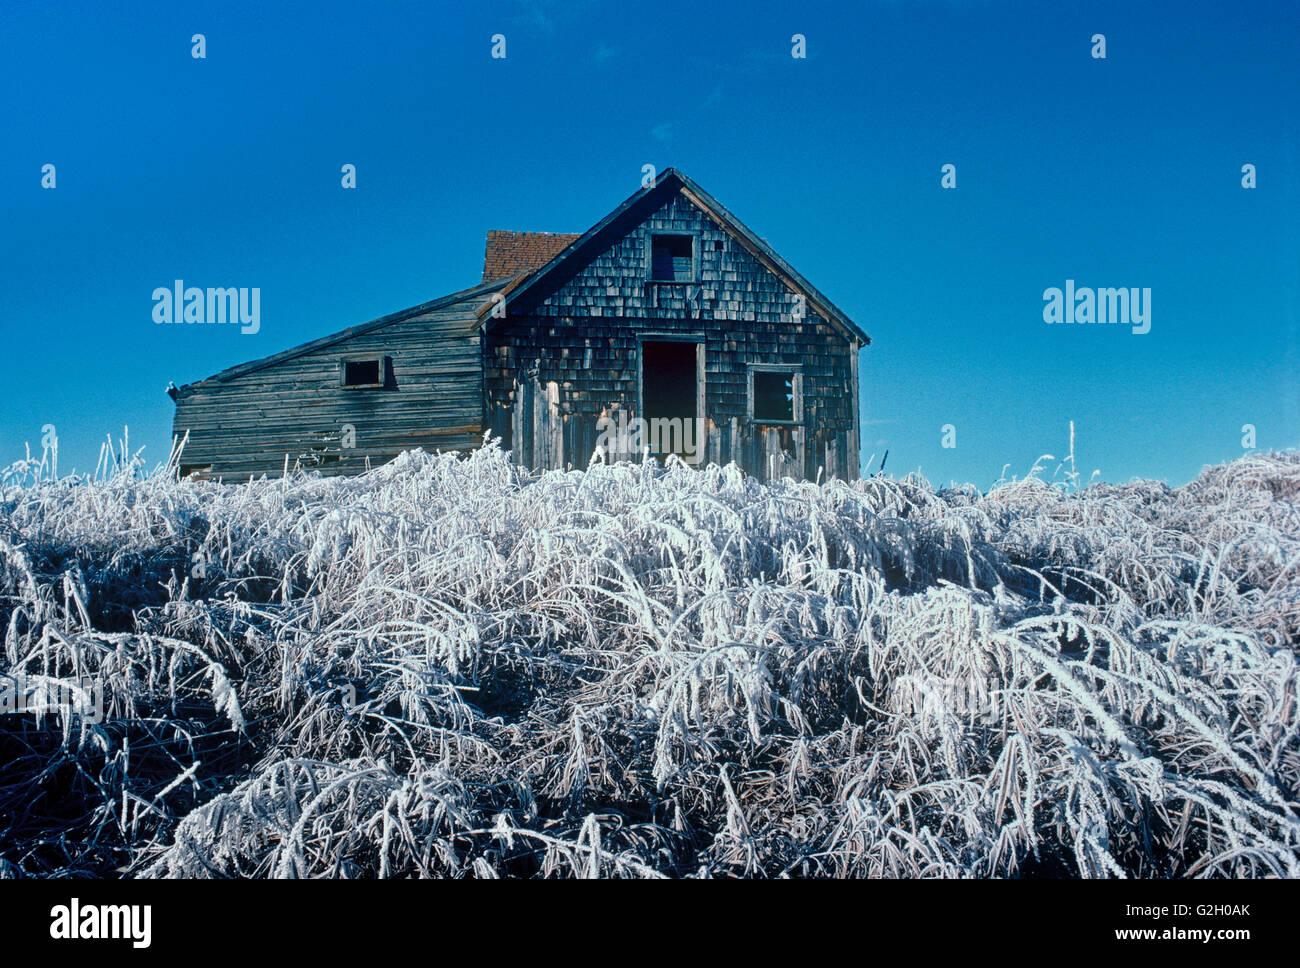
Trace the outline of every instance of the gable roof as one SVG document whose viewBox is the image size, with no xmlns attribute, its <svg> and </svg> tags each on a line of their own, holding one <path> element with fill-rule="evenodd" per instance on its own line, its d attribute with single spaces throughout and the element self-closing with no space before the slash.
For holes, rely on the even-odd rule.
<svg viewBox="0 0 1300 968">
<path fill-rule="evenodd" d="M 488 231 L 483 278 L 479 285 L 327 335 L 266 357 L 231 367 L 207 378 L 169 390 L 174 400 L 193 392 L 199 385 L 226 381 L 337 343 L 386 325 L 477 297 L 499 292 L 505 297 L 507 312 L 510 304 L 541 291 L 546 281 L 573 256 L 614 239 L 620 217 L 641 206 L 657 207 L 661 198 L 677 190 L 731 234 L 766 267 L 808 298 L 808 302 L 848 337 L 869 345 L 871 338 L 762 240 L 687 176 L 673 167 L 661 172 L 654 186 L 640 189 L 584 234 Z M 477 314 L 482 329 L 490 328 L 499 316 L 488 316 L 494 301 L 485 299 Z"/>
<path fill-rule="evenodd" d="M 573 257 L 586 250 L 610 243 L 618 232 L 616 225 L 622 217 L 634 209 L 657 206 L 659 199 L 677 190 L 715 221 L 773 273 L 781 277 L 848 337 L 869 345 L 871 339 L 863 330 L 782 258 L 771 247 L 685 174 L 674 168 L 667 168 L 659 175 L 654 185 L 640 189 L 585 233 L 575 238 L 534 271 L 521 274 L 501 289 L 507 302 L 506 308 L 544 290 L 545 282 Z M 485 329 L 490 328 L 499 317 L 488 317 L 488 306 L 479 312 Z"/>
<path fill-rule="evenodd" d="M 533 272 L 546 264 L 580 236 L 576 233 L 527 232 L 500 230 L 488 230 L 486 241 L 482 283 Z"/>
<path fill-rule="evenodd" d="M 377 318 L 372 320 L 264 357 L 228 368 L 204 379 L 174 389 L 173 399 L 190 394 L 199 385 L 227 381 L 331 345 L 396 322 L 499 291 L 512 280 L 506 279 L 476 286 Z"/>
</svg>

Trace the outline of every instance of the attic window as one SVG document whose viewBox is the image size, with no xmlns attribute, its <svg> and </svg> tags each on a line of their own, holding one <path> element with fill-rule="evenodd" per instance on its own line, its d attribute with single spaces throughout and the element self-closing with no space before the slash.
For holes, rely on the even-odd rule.
<svg viewBox="0 0 1300 968">
<path fill-rule="evenodd" d="M 754 422 L 767 424 L 776 423 L 796 423 L 802 420 L 802 375 L 797 367 L 761 366 L 751 366 L 749 374 L 750 417 Z"/>
<path fill-rule="evenodd" d="M 690 235 L 666 235 L 656 234 L 651 236 L 651 280 L 666 282 L 686 282 L 693 281 L 694 237 Z"/>
<path fill-rule="evenodd" d="M 379 387 L 383 385 L 384 364 L 385 360 L 381 358 L 358 360 L 346 360 L 342 362 L 342 386 L 347 387 Z"/>
</svg>

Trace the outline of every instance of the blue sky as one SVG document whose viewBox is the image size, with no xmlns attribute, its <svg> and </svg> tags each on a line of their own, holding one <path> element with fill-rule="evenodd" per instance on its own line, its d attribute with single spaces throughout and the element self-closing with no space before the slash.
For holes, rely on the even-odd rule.
<svg viewBox="0 0 1300 968">
<path fill-rule="evenodd" d="M 60 438 L 60 470 L 93 468 L 100 443 L 126 426 L 152 462 L 167 456 L 172 406 L 163 389 L 476 283 L 488 228 L 582 232 L 639 187 L 642 164 L 680 167 L 770 243 L 875 339 L 861 357 L 864 456 L 890 449 L 888 471 L 989 485 L 1004 469 L 1021 474 L 1044 452 L 1062 456 L 1075 420 L 1079 468 L 1116 481 L 1144 475 L 1182 484 L 1203 467 L 1242 454 L 1242 425 L 1253 424 L 1259 449 L 1300 446 L 1300 204 L 1296 112 L 1300 81 L 1300 6 L 1293 3 L 1205 4 L 918 2 L 862 3 L 552 3 L 54 4 L 8 0 L 0 9 L 0 307 L 6 350 L 0 357 L 0 463 L 16 459 L 53 423 Z M 179 278 L 198 286 L 260 287 L 262 328 L 155 326 L 151 292 Z M 1044 289 L 1076 285 L 1151 288 L 1152 330 L 1044 324 Z M 357 189 L 340 188 L 342 164 L 357 165 Z M 940 187 L 942 165 L 956 165 L 957 188 Z M 792 34 L 806 35 L 806 59 L 791 58 Z M 506 35 L 506 59 L 490 58 L 494 33 Z M 191 57 L 192 34 L 205 34 L 207 58 Z M 1242 188 L 1242 164 L 1256 165 L 1257 188 Z M 42 165 L 56 165 L 56 188 L 41 188 Z M 1106 59 L 1091 57 L 1093 34 L 1106 35 Z M 956 428 L 956 448 L 941 447 L 944 424 Z"/>
</svg>

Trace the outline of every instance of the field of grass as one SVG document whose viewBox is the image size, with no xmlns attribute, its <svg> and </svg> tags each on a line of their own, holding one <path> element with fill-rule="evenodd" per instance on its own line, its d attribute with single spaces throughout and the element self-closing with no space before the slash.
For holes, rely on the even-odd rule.
<svg viewBox="0 0 1300 968">
<path fill-rule="evenodd" d="M 467 458 L 412 452 L 357 479 L 294 475 L 240 485 L 188 482 L 130 467 L 89 480 L 53 480 L 33 463 L 14 464 L 0 483 L 0 688 L 8 713 L 0 715 L 0 876 L 218 877 L 595 876 L 735 877 L 1300 876 L 1300 454 L 1252 455 L 1211 469 L 1180 489 L 1150 482 L 1070 488 L 1031 476 L 992 488 L 935 489 L 919 478 L 764 484 L 733 469 L 623 465 L 529 475 L 491 443 Z"/>
</svg>

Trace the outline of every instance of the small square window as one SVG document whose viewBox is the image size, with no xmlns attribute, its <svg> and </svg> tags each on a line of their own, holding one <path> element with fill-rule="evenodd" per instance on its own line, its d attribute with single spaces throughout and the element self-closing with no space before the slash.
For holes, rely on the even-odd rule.
<svg viewBox="0 0 1300 968">
<path fill-rule="evenodd" d="M 792 423 L 801 419 L 798 397 L 800 380 L 797 370 L 751 370 L 751 398 L 752 420 L 762 423 Z"/>
<path fill-rule="evenodd" d="M 680 282 L 688 282 L 693 280 L 694 237 L 690 235 L 657 235 L 652 235 L 651 248 L 651 279 L 655 281 Z"/>
<path fill-rule="evenodd" d="M 343 387 L 374 387 L 383 385 L 384 359 L 367 359 L 365 360 L 353 360 L 343 361 Z"/>
</svg>

